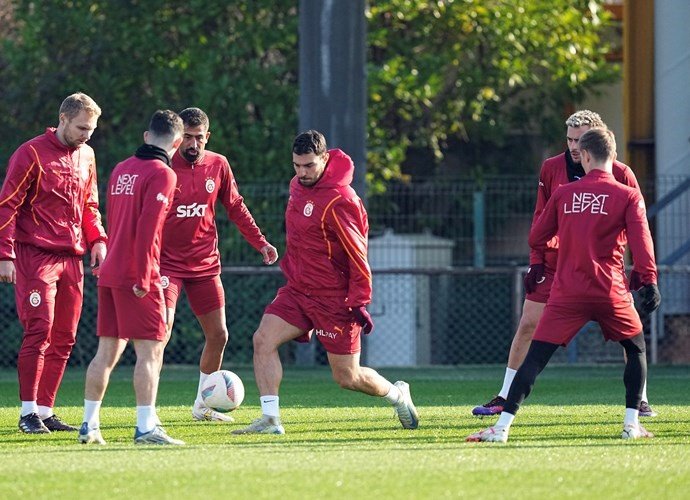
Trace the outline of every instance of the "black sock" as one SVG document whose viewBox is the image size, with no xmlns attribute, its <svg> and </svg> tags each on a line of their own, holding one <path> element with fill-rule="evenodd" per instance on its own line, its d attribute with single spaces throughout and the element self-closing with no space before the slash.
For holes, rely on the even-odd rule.
<svg viewBox="0 0 690 500">
<path fill-rule="evenodd" d="M 532 341 L 528 352 L 524 361 L 518 370 L 512 383 L 509 391 L 506 404 L 504 406 L 504 411 L 515 415 L 520 405 L 530 393 L 537 377 L 548 363 L 553 354 L 559 346 L 556 344 L 540 341 Z"/>
<path fill-rule="evenodd" d="M 620 342 L 626 352 L 627 359 L 624 374 L 624 382 L 626 390 L 626 408 L 638 409 L 641 401 L 642 391 L 647 374 L 646 350 L 644 337 L 642 333 L 634 337 Z"/>
</svg>

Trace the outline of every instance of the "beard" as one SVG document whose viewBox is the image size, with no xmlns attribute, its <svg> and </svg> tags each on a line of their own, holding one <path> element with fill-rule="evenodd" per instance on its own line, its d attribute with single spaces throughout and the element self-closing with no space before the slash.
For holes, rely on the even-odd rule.
<svg viewBox="0 0 690 500">
<path fill-rule="evenodd" d="M 199 160 L 201 155 L 199 150 L 188 148 L 188 149 L 181 151 L 181 154 L 184 159 L 191 163 L 193 163 Z"/>
</svg>

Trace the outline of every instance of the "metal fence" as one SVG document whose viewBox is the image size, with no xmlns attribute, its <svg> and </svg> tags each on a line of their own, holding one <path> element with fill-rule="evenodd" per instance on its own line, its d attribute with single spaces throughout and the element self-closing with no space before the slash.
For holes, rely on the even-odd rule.
<svg viewBox="0 0 690 500">
<path fill-rule="evenodd" d="M 376 323 L 376 332 L 364 338 L 364 360 L 373 366 L 441 365 L 505 363 L 523 302 L 522 277 L 528 254 L 527 239 L 535 197 L 535 178 L 501 179 L 480 184 L 467 181 L 392 186 L 387 193 L 368 199 L 371 228 L 370 259 L 374 273 L 374 299 L 370 309 Z M 227 266 L 221 275 L 226 291 L 227 315 L 230 338 L 224 358 L 230 364 L 251 364 L 252 355 L 251 337 L 265 308 L 284 279 L 277 268 L 253 267 L 260 258 L 224 219 L 221 208 L 219 219 L 223 260 Z M 660 266 L 660 286 L 664 300 L 660 311 L 645 321 L 652 362 L 690 363 L 690 265 Z M 271 242 L 283 251 L 283 213 L 287 195 L 286 186 L 270 185 L 239 186 L 250 208 Z M 197 364 L 204 340 L 200 328 L 183 297 L 179 303 L 172 340 L 166 350 L 166 363 Z M 556 362 L 606 362 L 622 360 L 620 346 L 602 341 L 596 324 L 590 324 L 568 349 L 557 351 Z M 0 367 L 15 366 L 22 333 L 16 315 L 12 286 L 4 285 L 0 287 Z M 84 308 L 70 365 L 86 366 L 95 352 L 96 292 L 93 277 L 86 277 Z M 281 356 L 286 364 L 307 360 L 323 363 L 326 357 L 317 343 L 304 349 L 292 344 L 282 347 Z M 664 211 L 671 220 L 685 220 L 685 224 L 672 225 L 686 231 L 690 208 L 686 198 L 679 198 Z M 667 230 L 665 235 L 674 245 L 686 237 Z M 123 361 L 131 364 L 134 355 L 128 348 Z M 668 187 L 679 181 L 667 178 Z"/>
</svg>

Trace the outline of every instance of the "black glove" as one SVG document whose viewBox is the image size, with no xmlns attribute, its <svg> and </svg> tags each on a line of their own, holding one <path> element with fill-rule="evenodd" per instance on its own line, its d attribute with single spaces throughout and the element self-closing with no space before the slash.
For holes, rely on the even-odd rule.
<svg viewBox="0 0 690 500">
<path fill-rule="evenodd" d="M 632 291 L 636 291 L 640 289 L 643 285 L 640 273 L 636 272 L 637 271 L 632 270 L 630 275 L 629 284 L 629 289 Z"/>
<path fill-rule="evenodd" d="M 642 286 L 638 293 L 641 300 L 640 307 L 643 312 L 650 313 L 654 311 L 659 307 L 661 300 L 661 296 L 657 284 L 652 283 L 647 285 Z"/>
<path fill-rule="evenodd" d="M 542 283 L 545 279 L 545 265 L 540 263 L 530 265 L 528 271 L 523 280 L 525 290 L 527 294 L 533 293 L 536 289 L 538 284 Z"/>
<path fill-rule="evenodd" d="M 354 315 L 357 322 L 362 326 L 362 330 L 364 334 L 368 334 L 372 332 L 374 328 L 373 320 L 365 306 L 352 307 L 352 311 Z"/>
</svg>

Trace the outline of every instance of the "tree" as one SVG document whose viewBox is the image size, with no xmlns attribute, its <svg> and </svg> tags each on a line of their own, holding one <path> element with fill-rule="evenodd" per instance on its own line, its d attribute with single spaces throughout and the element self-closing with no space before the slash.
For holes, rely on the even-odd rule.
<svg viewBox="0 0 690 500">
<path fill-rule="evenodd" d="M 369 118 L 368 163 L 371 180 L 385 180 L 400 176 L 400 167 L 414 148 L 430 151 L 437 163 L 441 163 L 451 149 L 459 150 L 464 162 L 461 172 L 479 175 L 494 172 L 508 160 L 515 174 L 515 146 L 506 154 L 503 149 L 517 132 L 532 131 L 550 139 L 562 135 L 564 114 L 568 105 L 579 101 L 599 84 L 617 78 L 618 70 L 605 62 L 608 46 L 601 40 L 609 21 L 598 0 L 442 0 L 431 2 L 420 0 L 382 0 L 372 3 L 367 12 L 369 23 Z"/>
</svg>

